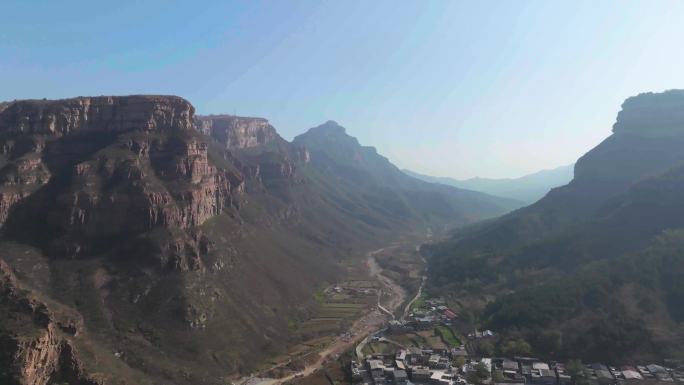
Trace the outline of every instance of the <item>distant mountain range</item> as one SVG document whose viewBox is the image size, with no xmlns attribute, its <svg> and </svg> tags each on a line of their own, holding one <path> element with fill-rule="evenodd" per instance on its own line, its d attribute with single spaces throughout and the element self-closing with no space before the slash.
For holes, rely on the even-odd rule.
<svg viewBox="0 0 684 385">
<path fill-rule="evenodd" d="M 661 93 L 640 94 L 625 101 L 613 127 L 613 134 L 577 161 L 573 180 L 567 185 L 554 189 L 538 202 L 497 219 L 458 231 L 450 240 L 430 246 L 430 290 L 456 299 L 476 320 L 473 326 L 488 327 L 500 333 L 501 338 L 496 349 L 531 346 L 532 350 L 507 351 L 516 354 L 534 354 L 547 358 L 580 358 L 590 362 L 629 363 L 684 358 L 684 236 L 684 89 Z"/>
<path fill-rule="evenodd" d="M 544 196 L 553 188 L 565 185 L 573 178 L 573 165 L 567 165 L 547 170 L 543 170 L 517 178 L 506 178 L 498 179 L 477 177 L 468 179 L 460 180 L 454 178 L 429 176 L 404 169 L 403 171 L 409 175 L 430 182 L 443 184 L 465 189 L 482 192 L 492 195 L 513 199 L 521 202 L 520 207 L 533 203 L 540 199 Z"/>
</svg>

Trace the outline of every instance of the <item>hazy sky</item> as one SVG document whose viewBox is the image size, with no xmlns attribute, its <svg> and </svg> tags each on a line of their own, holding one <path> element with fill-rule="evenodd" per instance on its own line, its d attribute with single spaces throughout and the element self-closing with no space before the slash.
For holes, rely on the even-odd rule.
<svg viewBox="0 0 684 385">
<path fill-rule="evenodd" d="M 4 0 L 0 17 L 0 100 L 139 93 L 176 94 L 188 98 L 200 113 L 229 113 L 267 117 L 286 139 L 329 119 L 337 120 L 364 144 L 375 146 L 400 167 L 440 176 L 515 176 L 572 162 L 608 135 L 623 99 L 640 92 L 684 87 L 684 1 L 466 1 L 291 1 L 195 2 L 167 1 L 125 2 Z"/>
</svg>

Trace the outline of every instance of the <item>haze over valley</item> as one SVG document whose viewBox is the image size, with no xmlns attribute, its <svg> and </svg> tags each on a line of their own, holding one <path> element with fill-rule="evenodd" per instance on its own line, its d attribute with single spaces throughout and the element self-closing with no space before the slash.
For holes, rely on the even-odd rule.
<svg viewBox="0 0 684 385">
<path fill-rule="evenodd" d="M 478 191 L 497 196 L 505 197 L 519 201 L 521 206 L 533 203 L 547 194 L 552 188 L 559 187 L 568 183 L 572 178 L 574 165 L 567 165 L 548 170 L 543 170 L 517 178 L 494 179 L 490 178 L 474 178 L 461 180 L 445 177 L 438 177 L 425 175 L 406 170 L 404 172 L 419 179 L 430 182 L 443 184 Z"/>
</svg>

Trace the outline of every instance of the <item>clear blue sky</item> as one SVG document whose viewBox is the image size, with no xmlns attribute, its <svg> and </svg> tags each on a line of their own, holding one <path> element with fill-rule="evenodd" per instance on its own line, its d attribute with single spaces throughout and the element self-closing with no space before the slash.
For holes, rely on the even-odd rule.
<svg viewBox="0 0 684 385">
<path fill-rule="evenodd" d="M 515 176 L 572 162 L 608 135 L 622 100 L 642 91 L 684 88 L 684 1 L 411 1 L 280 1 L 207 2 L 155 1 L 23 1 L 4 0 L 0 17 L 0 100 L 87 95 L 148 93 L 181 95 L 192 101 L 199 113 L 232 113 L 267 117 L 286 139 L 329 119 L 336 120 L 364 143 L 375 146 L 399 166 L 439 176 Z"/>
</svg>

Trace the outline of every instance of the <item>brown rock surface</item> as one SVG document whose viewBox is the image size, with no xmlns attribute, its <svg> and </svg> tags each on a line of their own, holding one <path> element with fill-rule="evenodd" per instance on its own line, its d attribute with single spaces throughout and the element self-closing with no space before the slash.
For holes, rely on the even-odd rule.
<svg viewBox="0 0 684 385">
<path fill-rule="evenodd" d="M 14 209 L 15 229 L 23 228 L 37 212 L 45 216 L 48 250 L 56 254 L 73 257 L 99 252 L 96 243 L 146 232 L 158 227 L 186 229 L 200 225 L 213 216 L 220 214 L 233 201 L 232 194 L 241 192 L 242 177 L 231 172 L 219 170 L 208 161 L 207 143 L 194 129 L 194 108 L 185 99 L 172 96 L 131 96 L 83 98 L 50 101 L 34 100 L 9 103 L 0 114 L 0 140 L 3 145 L 4 166 L 0 170 L 0 225 L 4 224 Z"/>
<path fill-rule="evenodd" d="M 194 112 L 194 107 L 184 99 L 176 96 L 157 96 L 139 95 L 122 97 L 109 96 L 93 97 L 83 97 L 61 100 L 25 100 L 8 103 L 0 112 L 0 132 L 52 135 L 59 136 L 77 132 L 101 131 L 108 132 L 124 132 L 134 130 L 159 131 L 172 130 L 192 130 L 192 119 Z"/>
<path fill-rule="evenodd" d="M 83 329 L 83 322 L 78 313 L 71 309 L 60 308 L 58 313 L 53 311 L 29 290 L 22 287 L 11 268 L 4 260 L 0 259 L 0 310 L 13 313 L 9 323 L 16 323 L 13 334 L 0 333 L 0 367 L 0 381 L 10 380 L 22 385 L 44 385 L 63 382 L 82 385 L 98 384 L 99 382 L 86 376 L 69 338 L 80 334 Z"/>
<path fill-rule="evenodd" d="M 269 124 L 268 120 L 261 118 L 240 117 L 229 115 L 210 115 L 208 116 L 196 116 L 197 124 L 199 128 L 204 134 L 212 137 L 229 148 L 247 148 L 262 145 L 276 140 L 279 136 L 273 126 Z"/>
<path fill-rule="evenodd" d="M 282 319 L 271 312 L 271 306 L 252 308 L 243 302 L 253 294 L 241 288 L 259 284 L 245 250 L 261 250 L 262 245 L 237 246 L 244 238 L 259 237 L 259 231 L 287 221 L 297 213 L 288 191 L 296 179 L 297 162 L 307 161 L 305 149 L 293 150 L 264 119 L 224 117 L 202 123 L 216 141 L 198 132 L 193 107 L 181 97 L 133 96 L 20 101 L 1 104 L 0 113 L 0 241 L 17 242 L 0 250 L 12 262 L 0 264 L 1 305 L 12 318 L 0 318 L 0 343 L 6 353 L 0 357 L 10 372 L 0 372 L 0 379 L 8 378 L 20 384 L 44 385 L 49 383 L 90 384 L 87 374 L 102 370 L 110 375 L 143 369 L 152 377 L 175 383 L 213 383 L 197 369 L 167 370 L 168 362 L 188 362 L 200 358 L 184 356 L 187 349 L 204 349 L 221 341 L 214 356 L 222 359 L 210 365 L 215 374 L 238 370 L 249 358 L 263 355 L 258 346 L 241 348 L 241 356 L 234 355 L 238 333 L 247 333 L 260 344 L 285 339 L 284 325 L 270 326 L 266 336 L 258 324 L 281 324 Z M 268 283 L 257 291 L 266 303 L 282 306 L 284 294 Z M 243 220 L 238 209 L 244 200 L 252 209 L 259 206 L 245 197 L 251 194 L 266 204 Z M 308 298 L 309 277 L 288 288 L 290 297 Z M 21 276 L 30 280 L 30 289 L 21 286 L 12 266 L 24 266 Z M 205 224 L 218 216 L 222 227 Z M 40 251 L 30 259 L 24 249 Z M 285 236 L 278 249 L 293 242 Z M 215 337 L 192 335 L 206 331 Z M 87 332 L 90 327 L 97 331 L 97 338 Z M 81 358 L 85 346 L 88 362 Z M 160 338 L 170 332 L 173 338 Z M 264 148 L 274 142 L 274 149 Z"/>
</svg>

